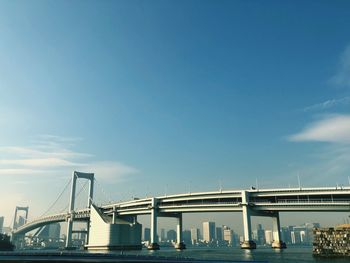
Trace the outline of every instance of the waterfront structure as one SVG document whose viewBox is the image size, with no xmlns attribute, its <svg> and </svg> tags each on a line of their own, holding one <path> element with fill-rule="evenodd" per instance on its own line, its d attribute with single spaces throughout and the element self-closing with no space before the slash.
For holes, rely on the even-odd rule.
<svg viewBox="0 0 350 263">
<path fill-rule="evenodd" d="M 111 218 L 106 216 L 93 204 L 91 204 L 90 227 L 88 243 L 85 247 L 90 250 L 120 250 L 141 249 L 141 234 L 142 228 L 141 224 L 136 222 L 135 218 L 130 217 L 128 222 L 126 218 L 122 219 L 115 217 Z"/>
<path fill-rule="evenodd" d="M 341 256 L 350 256 L 350 224 L 345 224 L 335 227 L 337 228 L 314 228 L 313 232 L 314 236 L 313 249 L 313 254 L 317 256 L 324 256 L 328 257 Z"/>
<path fill-rule="evenodd" d="M 176 248 L 184 248 L 182 234 L 182 229 L 183 225 L 182 218 L 183 213 L 220 212 L 241 212 L 243 216 L 244 237 L 240 247 L 250 249 L 257 247 L 252 238 L 251 220 L 251 216 L 262 216 L 271 218 L 273 225 L 273 235 L 274 241 L 271 246 L 274 248 L 281 248 L 285 247 L 285 243 L 281 240 L 279 214 L 281 212 L 331 211 L 336 212 L 346 212 L 349 210 L 350 194 L 350 187 L 308 188 L 298 188 L 276 189 L 260 189 L 220 191 L 171 195 L 133 200 L 124 202 L 109 203 L 98 208 L 102 215 L 111 218 L 114 216 L 121 219 L 129 217 L 133 217 L 136 221 L 138 215 L 150 215 L 151 219 L 151 234 L 150 249 L 155 249 L 159 248 L 157 235 L 158 217 L 172 217 L 177 219 L 177 226 L 176 230 L 177 236 Z M 90 208 L 75 210 L 70 204 L 70 209 L 68 212 L 41 217 L 20 227 L 14 229 L 13 236 L 22 235 L 27 232 L 47 224 L 54 222 L 63 222 L 68 220 L 67 242 L 66 246 L 69 247 L 69 239 L 71 235 L 71 225 L 73 221 L 79 221 L 88 222 L 91 216 Z M 75 172 L 77 178 L 83 178 L 90 180 L 90 188 L 89 203 L 92 199 L 91 185 L 93 181 L 93 177 L 88 177 L 87 174 Z M 72 186 L 72 192 L 76 188 Z M 90 232 L 91 227 L 87 228 Z"/>
</svg>

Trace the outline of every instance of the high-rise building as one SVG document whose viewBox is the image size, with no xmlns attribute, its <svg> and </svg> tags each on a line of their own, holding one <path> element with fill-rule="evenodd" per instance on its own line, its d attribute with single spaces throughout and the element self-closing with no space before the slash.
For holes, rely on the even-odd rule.
<svg viewBox="0 0 350 263">
<path fill-rule="evenodd" d="M 281 230 L 281 238 L 286 244 L 290 244 L 291 242 L 291 232 L 290 227 L 282 227 Z"/>
<path fill-rule="evenodd" d="M 221 241 L 223 241 L 223 228 L 219 227 L 216 227 L 216 232 L 215 239 L 220 242 Z"/>
<path fill-rule="evenodd" d="M 183 233 L 182 237 L 183 239 L 182 241 L 186 244 L 191 244 L 191 231 L 189 230 L 184 230 Z"/>
<path fill-rule="evenodd" d="M 161 240 L 159 241 L 166 241 L 165 229 L 163 227 L 161 230 Z"/>
<path fill-rule="evenodd" d="M 17 228 L 23 225 L 24 225 L 26 220 L 25 221 L 25 217 L 21 216 L 19 216 L 18 220 L 18 224 L 16 226 Z"/>
<path fill-rule="evenodd" d="M 3 233 L 3 227 L 4 221 L 4 217 L 0 217 L 0 233 Z"/>
<path fill-rule="evenodd" d="M 300 232 L 296 231 L 291 231 L 291 243 L 294 244 L 299 244 L 301 243 Z"/>
<path fill-rule="evenodd" d="M 200 239 L 200 230 L 196 228 L 192 228 L 191 231 L 191 236 L 192 244 L 194 244 L 198 243 L 198 242 Z"/>
<path fill-rule="evenodd" d="M 272 244 L 273 240 L 273 232 L 270 230 L 265 230 L 265 238 L 266 244 Z"/>
<path fill-rule="evenodd" d="M 9 235 L 10 235 L 12 231 L 11 227 L 3 227 L 2 230 L 3 233 Z"/>
<path fill-rule="evenodd" d="M 177 237 L 176 232 L 175 230 L 170 230 L 168 231 L 167 232 L 167 240 L 169 241 L 173 241 L 175 242 L 176 240 L 176 235 Z"/>
<path fill-rule="evenodd" d="M 230 246 L 237 246 L 235 245 L 239 244 L 239 237 L 233 230 L 226 226 L 223 226 L 223 241 L 228 242 L 226 243 Z"/>
<path fill-rule="evenodd" d="M 150 242 L 151 238 L 150 233 L 150 228 L 144 228 L 144 236 L 143 240 L 146 241 Z"/>
<path fill-rule="evenodd" d="M 233 241 L 233 234 L 234 236 L 233 230 L 232 230 L 228 227 L 227 226 L 223 226 L 223 240 L 224 240 L 230 245 L 232 245 Z"/>
<path fill-rule="evenodd" d="M 214 240 L 215 238 L 215 222 L 203 222 L 203 241 L 208 242 L 210 242 Z"/>
<path fill-rule="evenodd" d="M 308 229 L 304 226 L 295 226 L 294 228 L 293 226 L 292 239 L 292 244 L 294 240 L 294 244 L 303 243 L 309 243 L 308 236 Z"/>
<path fill-rule="evenodd" d="M 39 232 L 38 237 L 44 239 L 59 239 L 60 237 L 60 232 L 61 228 L 59 223 L 53 223 L 55 224 L 51 224 L 44 226 L 44 228 Z"/>
<path fill-rule="evenodd" d="M 261 224 L 258 224 L 257 227 L 256 234 L 256 238 L 257 244 L 262 245 L 264 245 L 266 241 L 265 240 L 265 233 L 264 229 L 263 229 Z"/>
</svg>

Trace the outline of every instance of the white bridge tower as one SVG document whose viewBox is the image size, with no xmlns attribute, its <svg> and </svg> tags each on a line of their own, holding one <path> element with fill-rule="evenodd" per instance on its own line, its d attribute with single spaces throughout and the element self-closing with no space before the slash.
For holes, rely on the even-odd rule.
<svg viewBox="0 0 350 263">
<path fill-rule="evenodd" d="M 93 196 L 94 182 L 94 173 L 86 173 L 74 171 L 72 175 L 71 190 L 69 209 L 69 216 L 67 219 L 67 231 L 66 244 L 66 248 L 70 248 L 72 245 L 72 233 L 73 229 L 74 213 L 75 202 L 76 184 L 77 179 L 86 179 L 90 181 L 89 184 L 89 194 L 87 202 L 87 207 L 90 208 L 92 203 Z M 88 224 L 87 231 L 89 231 L 89 221 Z"/>
</svg>

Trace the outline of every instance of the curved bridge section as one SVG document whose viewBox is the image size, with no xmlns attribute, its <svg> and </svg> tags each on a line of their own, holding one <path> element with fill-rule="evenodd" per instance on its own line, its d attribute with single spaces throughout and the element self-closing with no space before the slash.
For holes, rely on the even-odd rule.
<svg viewBox="0 0 350 263">
<path fill-rule="evenodd" d="M 54 223 L 63 222 L 67 221 L 71 214 L 67 213 L 58 213 L 60 214 L 56 214 L 38 218 L 30 222 L 19 227 L 14 231 L 13 230 L 13 235 L 21 235 L 36 229 L 43 226 Z M 79 210 L 74 213 L 74 219 L 78 221 L 86 221 L 89 219 L 90 215 L 90 209 L 81 209 L 83 210 Z"/>
<path fill-rule="evenodd" d="M 135 215 L 150 214 L 152 209 L 152 199 L 157 199 L 157 208 L 160 213 L 189 213 L 212 212 L 242 212 L 243 205 L 247 205 L 253 210 L 265 212 L 269 211 L 288 212 L 319 211 L 350 212 L 350 187 L 337 188 L 333 188 L 273 189 L 250 190 L 228 191 L 222 191 L 195 193 L 191 193 L 133 200 L 126 202 L 111 204 L 100 207 L 107 215 L 116 212 L 120 215 Z M 244 202 L 242 197 L 244 192 L 250 197 Z"/>
<path fill-rule="evenodd" d="M 119 202 L 103 205 L 99 209 L 107 217 L 113 218 L 142 215 L 151 215 L 151 248 L 157 248 L 156 240 L 157 232 L 157 217 L 174 217 L 178 219 L 178 229 L 177 240 L 182 241 L 182 213 L 188 213 L 219 212 L 241 212 L 243 216 L 244 234 L 244 242 L 241 247 L 248 248 L 254 248 L 255 244 L 252 240 L 251 233 L 251 216 L 267 216 L 273 219 L 275 247 L 280 248 L 284 247 L 283 243 L 280 239 L 280 233 L 279 212 L 301 212 L 310 211 L 350 212 L 350 187 L 331 187 L 327 188 L 259 189 L 207 192 L 191 193 L 131 200 L 126 202 Z M 43 217 L 28 223 L 20 227 L 13 232 L 14 235 L 22 234 L 47 224 L 58 222 L 70 221 L 73 214 L 74 220 L 79 220 L 88 221 L 90 217 L 90 208 Z"/>
</svg>

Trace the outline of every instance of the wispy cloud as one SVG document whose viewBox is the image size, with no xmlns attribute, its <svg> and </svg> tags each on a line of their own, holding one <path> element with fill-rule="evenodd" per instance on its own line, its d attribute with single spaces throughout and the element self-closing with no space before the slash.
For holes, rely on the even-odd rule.
<svg viewBox="0 0 350 263">
<path fill-rule="evenodd" d="M 111 179 L 115 178 L 120 180 L 124 178 L 124 176 L 126 176 L 139 173 L 139 170 L 133 167 L 124 164 L 119 162 L 111 161 L 100 161 L 96 162 L 93 162 L 89 164 L 81 166 L 84 170 L 93 172 L 98 175 L 99 179 L 101 177 L 104 179 Z"/>
<path fill-rule="evenodd" d="M 322 119 L 314 122 L 309 125 L 300 132 L 296 134 L 292 135 L 288 137 L 289 140 L 298 142 L 303 141 L 325 142 L 338 143 L 346 143 L 346 144 L 350 143 L 350 115 L 331 115 L 325 117 Z"/>
<path fill-rule="evenodd" d="M 83 139 L 79 138 L 68 138 L 51 135 L 41 135 L 32 140 L 31 146 L 12 146 L 0 147 L 0 151 L 2 158 L 0 161 L 0 175 L 5 176 L 23 175 L 27 176 L 36 175 L 46 175 L 65 174 L 69 175 L 73 170 L 77 170 L 90 172 L 95 172 L 98 178 L 102 179 L 106 178 L 111 179 L 120 180 L 125 176 L 138 173 L 137 169 L 117 161 L 111 160 L 95 160 L 94 155 L 87 153 L 76 152 L 72 149 Z"/>
<path fill-rule="evenodd" d="M 339 86 L 348 87 L 350 87 L 350 44 L 349 47 L 348 45 L 342 54 L 341 54 L 338 70 L 334 76 L 332 77 L 330 81 L 335 84 Z"/>
<path fill-rule="evenodd" d="M 326 101 L 309 106 L 304 108 L 303 110 L 306 112 L 315 111 L 319 111 L 329 109 L 338 106 L 350 105 L 350 97 L 348 96 L 346 97 L 342 97 L 344 98 L 326 100 Z"/>
</svg>

